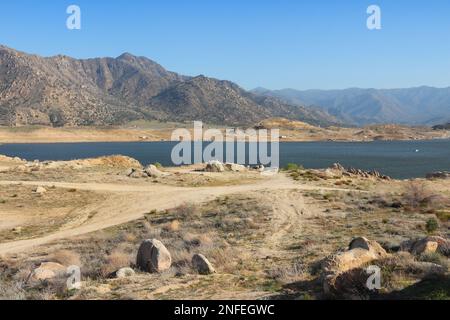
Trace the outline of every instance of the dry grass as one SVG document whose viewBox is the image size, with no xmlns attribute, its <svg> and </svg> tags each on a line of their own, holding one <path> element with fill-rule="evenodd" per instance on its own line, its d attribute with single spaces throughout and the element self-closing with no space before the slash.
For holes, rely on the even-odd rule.
<svg viewBox="0 0 450 320">
<path fill-rule="evenodd" d="M 103 277 L 107 277 L 113 273 L 121 268 L 125 267 L 129 267 L 131 265 L 132 257 L 127 253 L 120 250 L 116 249 L 109 255 L 105 257 L 105 264 L 101 269 L 101 274 Z"/>
<path fill-rule="evenodd" d="M 173 221 L 167 224 L 164 228 L 165 231 L 172 232 L 178 232 L 180 230 L 181 224 L 178 220 L 173 220 Z"/>
<path fill-rule="evenodd" d="M 51 255 L 50 258 L 51 261 L 54 262 L 61 264 L 68 267 L 69 266 L 81 266 L 81 262 L 80 255 L 77 253 L 73 251 L 67 250 L 58 250 Z"/>
<path fill-rule="evenodd" d="M 433 193 L 430 189 L 424 182 L 418 181 L 410 181 L 405 187 L 403 195 L 403 201 L 405 204 L 405 206 L 411 210 L 415 210 L 422 209 L 420 210 L 432 209 L 436 209 L 440 208 L 446 204 L 447 199 L 441 195 Z"/>
<path fill-rule="evenodd" d="M 320 274 L 320 263 L 324 257 L 347 245 L 354 236 L 364 236 L 383 243 L 388 241 L 397 244 L 404 240 L 425 236 L 424 225 L 429 215 L 416 212 L 405 212 L 403 205 L 396 205 L 404 199 L 401 194 L 383 194 L 378 196 L 348 192 L 321 192 L 309 191 L 301 193 L 307 204 L 319 204 L 321 212 L 302 216 L 301 224 L 297 221 L 289 221 L 275 228 L 273 222 L 276 217 L 269 195 L 263 194 L 229 195 L 202 205 L 186 204 L 174 209 L 160 212 L 153 211 L 140 220 L 104 230 L 91 235 L 58 243 L 58 248 L 79 253 L 83 264 L 83 278 L 94 288 L 112 287 L 112 292 L 103 294 L 101 298 L 122 298 L 132 293 L 133 297 L 145 297 L 156 288 L 171 286 L 179 281 L 190 285 L 163 294 L 160 298 L 220 297 L 220 293 L 230 294 L 256 293 L 275 294 L 281 297 L 321 297 L 323 287 L 317 284 Z M 139 273 L 135 279 L 128 281 L 106 279 L 114 272 L 123 267 L 133 266 L 137 251 L 142 240 L 155 238 L 161 240 L 172 255 L 173 265 L 169 271 L 158 275 Z M 210 277 L 199 277 L 192 267 L 191 260 L 194 253 L 204 254 L 219 273 Z M 403 267 L 400 263 L 400 272 L 391 272 L 389 289 L 410 285 L 410 281 L 419 278 L 409 274 L 410 264 Z M 444 264 L 442 256 L 423 256 L 421 260 Z M 80 291 L 80 296 L 88 298 L 98 298 L 100 294 L 87 290 Z M 275 244 L 271 235 L 281 228 L 285 228 L 285 233 Z M 57 251 L 53 256 L 68 256 Z M 398 263 L 386 263 L 387 269 Z"/>
<path fill-rule="evenodd" d="M 308 269 L 306 265 L 301 261 L 296 261 L 290 265 L 284 265 L 278 266 L 268 271 L 268 276 L 273 279 L 284 284 L 296 282 L 305 279 L 308 275 Z"/>
</svg>

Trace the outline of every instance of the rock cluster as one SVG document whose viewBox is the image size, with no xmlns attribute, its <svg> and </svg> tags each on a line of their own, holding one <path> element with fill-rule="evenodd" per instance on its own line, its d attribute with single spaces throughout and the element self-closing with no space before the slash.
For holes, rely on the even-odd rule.
<svg viewBox="0 0 450 320">
<path fill-rule="evenodd" d="M 337 253 L 326 259 L 322 264 L 323 280 L 324 292 L 327 294 L 333 294 L 337 289 L 336 284 L 339 276 L 349 271 L 360 267 L 366 264 L 379 259 L 387 257 L 388 253 L 376 241 L 372 241 L 362 237 L 361 238 L 357 238 L 352 241 L 349 246 L 349 250 Z"/>
<path fill-rule="evenodd" d="M 169 270 L 172 264 L 171 254 L 161 241 L 155 239 L 149 240 L 142 241 L 142 243 L 138 251 L 136 265 L 142 271 L 152 273 L 160 273 Z M 195 254 L 192 258 L 192 266 L 195 271 L 202 275 L 208 275 L 216 272 L 212 265 L 204 255 L 200 254 Z M 128 270 L 122 270 L 122 274 L 128 273 Z M 119 277 L 119 270 L 116 274 L 116 277 Z M 124 275 L 120 277 L 126 277 Z"/>
<path fill-rule="evenodd" d="M 368 284 L 370 273 L 369 268 L 377 267 L 386 272 L 399 274 L 406 271 L 412 274 L 418 279 L 427 279 L 431 277 L 445 275 L 448 268 L 440 264 L 428 262 L 424 262 L 414 256 L 438 252 L 449 257 L 450 240 L 444 238 L 435 236 L 431 236 L 422 239 L 407 241 L 400 245 L 400 251 L 389 255 L 385 250 L 378 242 L 362 237 L 354 239 L 350 244 L 348 250 L 338 252 L 325 259 L 322 264 L 322 276 L 324 293 L 329 296 L 341 298 L 352 299 L 369 298 L 371 294 L 377 293 L 370 288 L 369 289 Z"/>
<path fill-rule="evenodd" d="M 432 179 L 449 179 L 450 177 L 450 172 L 445 171 L 443 172 L 436 172 L 430 173 L 426 175 L 426 178 L 431 180 Z"/>
<path fill-rule="evenodd" d="M 351 168 L 347 169 L 340 164 L 339 163 L 335 163 L 331 168 L 333 170 L 340 171 L 344 175 L 349 176 L 353 175 L 355 176 L 359 176 L 365 178 L 374 178 L 382 180 L 390 180 L 392 179 L 388 176 L 384 175 L 377 171 L 376 170 L 366 171 L 359 169 Z"/>
<path fill-rule="evenodd" d="M 250 170 L 250 168 L 240 164 L 230 163 L 221 163 L 220 161 L 214 160 L 207 163 L 204 169 L 205 172 L 227 172 L 225 171 L 234 172 L 245 172 Z M 257 166 L 252 168 L 253 170 L 257 170 L 258 171 L 263 172 L 265 168 L 264 166 Z"/>
</svg>

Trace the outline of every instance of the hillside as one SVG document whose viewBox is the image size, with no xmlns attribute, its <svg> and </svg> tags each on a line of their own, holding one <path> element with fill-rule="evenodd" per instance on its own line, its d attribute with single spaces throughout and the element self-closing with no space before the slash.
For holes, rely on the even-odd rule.
<svg viewBox="0 0 450 320">
<path fill-rule="evenodd" d="M 38 125 L 67 126 L 104 125 L 121 124 L 138 119 L 173 121 L 201 120 L 205 122 L 229 125 L 251 124 L 272 116 L 282 116 L 317 124 L 340 124 L 338 120 L 324 111 L 289 105 L 276 98 L 266 98 L 247 92 L 232 82 L 213 79 L 202 76 L 191 78 L 168 71 L 154 61 L 126 53 L 116 58 L 102 58 L 79 60 L 65 56 L 45 57 L 23 53 L 0 45 L 0 125 L 9 126 Z"/>
</svg>

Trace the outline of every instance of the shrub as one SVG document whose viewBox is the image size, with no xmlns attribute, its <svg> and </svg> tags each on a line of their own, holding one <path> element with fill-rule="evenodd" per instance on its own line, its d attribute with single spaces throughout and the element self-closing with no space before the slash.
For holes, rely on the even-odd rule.
<svg viewBox="0 0 450 320">
<path fill-rule="evenodd" d="M 303 168 L 304 167 L 297 165 L 299 164 L 292 163 L 288 163 L 285 167 L 284 169 L 287 171 L 293 171 L 302 170 Z"/>
<path fill-rule="evenodd" d="M 154 163 L 154 166 L 159 169 L 164 167 L 162 165 L 162 164 L 158 162 Z"/>
<path fill-rule="evenodd" d="M 448 211 L 439 211 L 435 213 L 438 219 L 443 222 L 449 222 L 450 220 L 450 212 Z"/>
<path fill-rule="evenodd" d="M 437 220 L 433 218 L 430 218 L 426 223 L 426 229 L 428 233 L 432 233 L 438 229 L 439 228 L 439 224 Z"/>
</svg>

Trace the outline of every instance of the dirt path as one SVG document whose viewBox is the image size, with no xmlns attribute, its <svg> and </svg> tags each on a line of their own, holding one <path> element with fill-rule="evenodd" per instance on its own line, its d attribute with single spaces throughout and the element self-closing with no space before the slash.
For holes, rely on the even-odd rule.
<svg viewBox="0 0 450 320">
<path fill-rule="evenodd" d="M 76 221 L 72 221 L 53 234 L 38 238 L 17 241 L 0 244 L 0 255 L 12 254 L 25 251 L 30 249 L 56 240 L 68 238 L 85 234 L 126 223 L 143 217 L 145 213 L 155 210 L 164 210 L 173 208 L 186 203 L 204 203 L 221 196 L 253 191 L 272 190 L 321 190 L 350 191 L 346 189 L 313 187 L 299 184 L 283 175 L 279 174 L 257 182 L 253 184 L 230 186 L 191 188 L 157 185 L 144 186 L 111 184 L 81 183 L 71 183 L 44 181 L 0 181 L 0 186 L 19 184 L 25 185 L 63 188 L 103 192 L 108 192 L 106 201 L 78 209 Z M 283 199 L 279 199 L 276 210 L 280 213 L 280 233 L 273 235 L 278 238 L 283 232 L 288 232 L 284 227 L 293 214 L 297 215 L 302 213 L 289 207 L 283 207 Z M 291 198 L 292 195 L 285 194 Z M 299 201 L 303 201 L 300 196 Z M 356 190 L 352 191 L 361 192 Z"/>
</svg>

